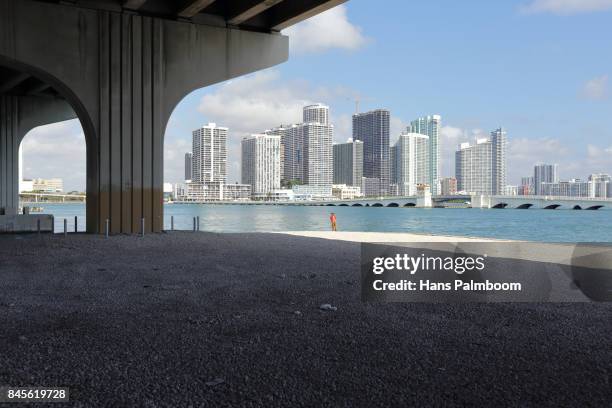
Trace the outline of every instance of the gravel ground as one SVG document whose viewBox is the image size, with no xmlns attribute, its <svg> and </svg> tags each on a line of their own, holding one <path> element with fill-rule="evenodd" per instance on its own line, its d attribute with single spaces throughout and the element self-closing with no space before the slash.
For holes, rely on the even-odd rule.
<svg viewBox="0 0 612 408">
<path fill-rule="evenodd" d="M 273 234 L 172 233 L 136 237 L 130 236 L 104 237 L 81 235 L 39 237 L 35 235 L 0 236 L 0 385 L 70 386 L 72 406 L 182 406 L 467 406 L 610 406 L 612 402 L 612 304 L 482 304 L 460 305 L 407 304 L 365 304 L 360 301 L 359 244 Z M 337 311 L 322 311 L 318 307 L 325 302 L 337 307 Z"/>
</svg>

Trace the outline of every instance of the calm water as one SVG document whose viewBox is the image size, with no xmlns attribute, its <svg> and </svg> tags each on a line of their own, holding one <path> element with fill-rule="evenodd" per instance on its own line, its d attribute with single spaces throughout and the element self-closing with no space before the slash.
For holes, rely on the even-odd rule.
<svg viewBox="0 0 612 408">
<path fill-rule="evenodd" d="M 331 210 L 337 214 L 339 230 L 352 231 L 403 232 L 453 235 L 556 242 L 612 242 L 612 211 L 532 210 L 431 209 L 397 208 L 333 207 L 307 207 L 273 206 L 172 204 L 165 206 L 165 228 L 170 230 L 170 217 L 174 216 L 176 229 L 192 229 L 194 216 L 200 216 L 200 228 L 205 231 L 228 232 L 286 231 L 293 230 L 329 230 L 328 217 Z M 80 232 L 85 229 L 85 204 L 42 204 L 44 212 L 56 215 L 56 231 L 63 231 L 63 219 L 68 217 L 68 228 L 71 232 L 74 227 L 74 215 L 78 216 Z"/>
</svg>

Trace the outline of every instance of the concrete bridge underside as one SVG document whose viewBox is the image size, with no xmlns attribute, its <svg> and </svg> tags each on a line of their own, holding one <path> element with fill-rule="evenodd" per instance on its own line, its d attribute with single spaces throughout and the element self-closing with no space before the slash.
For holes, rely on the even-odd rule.
<svg viewBox="0 0 612 408">
<path fill-rule="evenodd" d="M 193 90 L 278 64 L 288 59 L 288 39 L 278 31 L 346 0 L 78 0 L 72 1 L 0 0 L 0 207 L 6 214 L 15 213 L 18 206 L 18 148 L 26 133 L 37 126 L 78 118 L 84 130 L 87 149 L 87 232 L 103 233 L 106 220 L 110 220 L 110 233 L 134 233 L 140 231 L 142 218 L 147 232 L 160 232 L 163 225 L 163 148 L 164 134 L 169 117 L 180 100 Z"/>
</svg>

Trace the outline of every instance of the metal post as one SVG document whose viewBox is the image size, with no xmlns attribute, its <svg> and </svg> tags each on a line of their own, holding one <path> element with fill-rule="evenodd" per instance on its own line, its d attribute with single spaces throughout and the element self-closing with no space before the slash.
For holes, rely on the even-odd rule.
<svg viewBox="0 0 612 408">
<path fill-rule="evenodd" d="M 41 220 L 39 219 L 37 219 L 37 231 L 40 236 L 41 230 Z"/>
<path fill-rule="evenodd" d="M 67 220 L 68 219 L 64 218 L 64 237 L 68 236 L 67 235 Z"/>
<path fill-rule="evenodd" d="M 143 218 L 145 217 L 141 218 L 141 236 L 144 236 L 145 234 L 145 218 Z"/>
<path fill-rule="evenodd" d="M 78 232 L 78 216 L 75 216 L 74 219 L 74 231 L 75 233 Z"/>
<path fill-rule="evenodd" d="M 193 230 L 195 233 L 196 229 L 196 217 L 194 217 L 193 220 Z"/>
<path fill-rule="evenodd" d="M 200 231 L 200 216 L 197 216 L 197 231 Z"/>
<path fill-rule="evenodd" d="M 171 216 L 171 231 L 174 231 L 174 216 Z"/>
<path fill-rule="evenodd" d="M 109 219 L 106 219 L 105 224 L 105 237 L 108 238 L 109 236 L 109 226 L 110 222 Z"/>
</svg>

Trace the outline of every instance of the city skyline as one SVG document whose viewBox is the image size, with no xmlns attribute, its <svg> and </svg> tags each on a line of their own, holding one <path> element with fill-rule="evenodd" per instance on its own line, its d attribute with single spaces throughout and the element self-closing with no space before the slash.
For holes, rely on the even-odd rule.
<svg viewBox="0 0 612 408">
<path fill-rule="evenodd" d="M 304 105 L 325 99 L 333 112 L 332 122 L 336 125 L 334 141 L 341 142 L 350 137 L 350 121 L 358 99 L 361 112 L 384 106 L 391 111 L 391 144 L 414 118 L 437 112 L 444 116 L 444 124 L 441 130 L 442 162 L 450 163 L 457 144 L 487 135 L 489 130 L 504 125 L 513 136 L 508 147 L 508 158 L 519 170 L 508 168 L 508 183 L 518 185 L 527 168 L 537 162 L 560 162 L 560 178 L 586 177 L 593 172 L 611 172 L 612 165 L 612 126 L 606 118 L 611 108 L 609 77 L 612 70 L 612 56 L 599 51 L 606 46 L 610 12 L 593 10 L 579 6 L 564 13 L 562 6 L 534 7 L 537 2 L 528 0 L 499 3 L 481 2 L 468 7 L 432 2 L 411 4 L 391 0 L 398 12 L 381 19 L 372 12 L 374 5 L 362 0 L 353 1 L 291 29 L 291 59 L 280 67 L 193 92 L 180 103 L 173 114 L 165 136 L 165 179 L 169 182 L 181 180 L 183 172 L 182 165 L 173 167 L 171 163 L 188 149 L 190 131 L 207 122 L 223 123 L 230 128 L 228 147 L 230 157 L 238 157 L 241 137 L 253 131 L 300 121 L 300 114 L 292 111 L 294 101 Z M 85 141 L 77 120 L 39 128 L 25 138 L 25 177 L 63 177 L 68 190 L 82 190 L 85 182 Z M 417 18 L 401 35 L 388 28 L 401 23 L 401 16 L 436 14 L 441 26 Z M 408 57 L 400 52 L 405 47 L 429 60 L 429 64 L 407 64 Z M 228 165 L 228 181 L 239 181 L 240 170 L 238 158 Z M 333 34 L 324 38 L 312 34 L 333 27 Z M 441 177 L 452 175 L 452 168 L 442 166 Z M 492 93 L 503 96 L 493 102 Z M 567 23 L 576 29 L 568 33 Z M 459 29 L 464 35 L 454 36 Z M 551 70 L 551 66 L 564 68 Z"/>
</svg>

